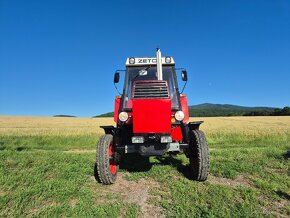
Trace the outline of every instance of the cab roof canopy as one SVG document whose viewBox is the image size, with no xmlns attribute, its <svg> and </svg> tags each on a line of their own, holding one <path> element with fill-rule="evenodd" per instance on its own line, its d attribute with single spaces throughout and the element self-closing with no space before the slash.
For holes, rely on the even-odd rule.
<svg viewBox="0 0 290 218">
<path fill-rule="evenodd" d="M 136 66 L 153 65 L 157 65 L 157 61 L 156 57 L 145 57 L 139 58 L 141 57 L 129 57 L 131 58 L 127 58 L 126 62 L 126 66 Z M 168 56 L 160 58 L 162 59 L 162 65 L 175 65 L 175 63 L 173 57 Z"/>
</svg>

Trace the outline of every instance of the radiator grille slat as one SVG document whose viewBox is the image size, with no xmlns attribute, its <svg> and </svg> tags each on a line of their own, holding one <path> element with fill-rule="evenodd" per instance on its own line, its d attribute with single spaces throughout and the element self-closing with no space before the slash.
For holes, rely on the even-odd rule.
<svg viewBox="0 0 290 218">
<path fill-rule="evenodd" d="M 133 97 L 134 99 L 149 98 L 169 98 L 169 93 L 168 88 L 167 81 L 137 81 L 134 83 L 133 90 Z"/>
</svg>

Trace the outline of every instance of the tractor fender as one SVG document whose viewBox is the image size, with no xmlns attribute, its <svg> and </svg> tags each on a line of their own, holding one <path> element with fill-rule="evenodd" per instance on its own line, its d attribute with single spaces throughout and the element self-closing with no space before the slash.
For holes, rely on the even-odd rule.
<svg viewBox="0 0 290 218">
<path fill-rule="evenodd" d="M 197 121 L 193 122 L 189 122 L 188 125 L 189 129 L 192 130 L 199 130 L 199 126 L 205 121 Z"/>
<path fill-rule="evenodd" d="M 194 122 L 190 122 L 187 124 L 181 123 L 181 127 L 183 139 L 183 142 L 189 144 L 190 142 L 190 131 L 194 130 L 198 130 L 201 123 L 202 125 L 203 121 L 196 121 Z"/>
<path fill-rule="evenodd" d="M 106 135 L 107 134 L 114 135 L 116 130 L 116 128 L 115 127 L 111 125 L 112 126 L 100 126 L 100 128 L 104 129 Z"/>
</svg>

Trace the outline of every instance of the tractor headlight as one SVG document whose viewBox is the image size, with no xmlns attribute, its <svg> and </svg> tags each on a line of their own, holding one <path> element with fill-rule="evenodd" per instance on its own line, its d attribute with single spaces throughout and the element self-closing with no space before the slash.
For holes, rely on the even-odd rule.
<svg viewBox="0 0 290 218">
<path fill-rule="evenodd" d="M 132 143 L 144 143 L 144 137 L 142 136 L 133 136 L 132 139 Z"/>
<path fill-rule="evenodd" d="M 185 116 L 183 111 L 177 111 L 174 116 L 175 116 L 175 119 L 179 121 L 182 121 L 184 119 L 184 115 Z"/>
<path fill-rule="evenodd" d="M 127 121 L 129 116 L 128 117 L 128 113 L 126 112 L 121 112 L 118 117 L 119 117 L 119 120 L 123 122 Z"/>
<path fill-rule="evenodd" d="M 133 57 L 129 58 L 129 64 L 135 64 L 135 58 L 131 58 Z"/>
<path fill-rule="evenodd" d="M 171 143 L 172 141 L 172 137 L 170 136 L 161 136 L 161 143 Z"/>
<path fill-rule="evenodd" d="M 165 63 L 171 63 L 171 57 L 165 57 Z"/>
</svg>

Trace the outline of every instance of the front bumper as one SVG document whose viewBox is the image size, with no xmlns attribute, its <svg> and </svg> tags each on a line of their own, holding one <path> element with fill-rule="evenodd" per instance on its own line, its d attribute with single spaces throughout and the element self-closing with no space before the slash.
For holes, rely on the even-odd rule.
<svg viewBox="0 0 290 218">
<path fill-rule="evenodd" d="M 177 142 L 172 142 L 174 143 L 150 144 L 152 143 L 140 144 L 130 144 L 122 146 L 117 148 L 117 151 L 124 154 L 137 153 L 138 153 L 143 156 L 161 156 L 165 154 L 167 152 L 175 152 L 180 153 L 178 152 L 183 152 L 183 150 L 188 148 L 188 144 L 181 144 Z"/>
</svg>

